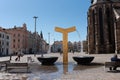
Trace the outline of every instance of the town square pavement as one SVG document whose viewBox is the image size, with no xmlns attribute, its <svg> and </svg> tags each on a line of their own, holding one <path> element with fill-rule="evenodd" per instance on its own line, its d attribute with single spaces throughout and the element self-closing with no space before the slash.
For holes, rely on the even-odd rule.
<svg viewBox="0 0 120 80">
<path fill-rule="evenodd" d="M 37 57 L 39 57 L 42 55 L 38 54 L 36 56 L 32 55 L 24 55 L 21 59 L 20 61 L 15 61 L 15 58 L 18 56 L 13 56 L 11 62 L 15 62 L 20 63 L 26 62 L 28 63 L 30 68 L 28 73 L 24 72 L 26 70 L 19 69 L 21 70 L 14 69 L 9 72 L 7 72 L 5 71 L 5 67 L 1 67 L 0 74 L 0 80 L 120 80 L 120 68 L 117 69 L 117 71 L 109 71 L 109 69 L 104 67 L 104 63 L 111 60 L 109 59 L 115 54 L 92 54 L 90 55 L 82 53 L 68 53 L 69 60 L 68 65 L 63 65 L 63 55 L 61 55 L 58 53 L 51 53 L 47 54 L 44 54 L 44 57 L 57 56 L 58 58 L 58 59 L 55 63 L 55 65 L 45 66 L 41 65 L 41 64 L 37 59 Z M 77 65 L 77 63 L 73 60 L 72 56 L 93 56 L 95 57 L 91 64 L 89 65 Z M 9 57 L 0 57 L 0 61 L 9 60 Z M 32 57 L 32 60 L 34 61 L 27 61 L 27 57 Z M 120 57 L 119 53 L 118 56 L 119 57 Z"/>
</svg>

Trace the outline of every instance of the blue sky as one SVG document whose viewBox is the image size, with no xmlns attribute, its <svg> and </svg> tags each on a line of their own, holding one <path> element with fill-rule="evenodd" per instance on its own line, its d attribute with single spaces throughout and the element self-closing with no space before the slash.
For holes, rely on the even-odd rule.
<svg viewBox="0 0 120 80">
<path fill-rule="evenodd" d="M 90 5 L 90 0 L 0 0 L 0 26 L 6 28 L 13 28 L 15 24 L 17 26 L 22 26 L 23 23 L 26 23 L 27 25 L 27 30 L 34 32 L 34 21 L 33 16 L 37 16 L 38 17 L 37 21 L 36 30 L 39 34 L 41 31 L 42 30 L 44 38 L 48 43 L 48 33 L 50 33 L 50 39 L 51 43 L 55 40 L 62 40 L 62 34 L 54 31 L 55 26 L 62 27 L 62 28 L 66 28 L 74 26 L 76 26 L 76 28 L 78 32 L 74 31 L 76 32 L 69 33 L 69 35 L 68 40 L 73 42 L 76 41 L 81 41 L 86 39 L 87 31 L 87 12 Z M 78 34 L 79 32 L 79 36 Z"/>
</svg>

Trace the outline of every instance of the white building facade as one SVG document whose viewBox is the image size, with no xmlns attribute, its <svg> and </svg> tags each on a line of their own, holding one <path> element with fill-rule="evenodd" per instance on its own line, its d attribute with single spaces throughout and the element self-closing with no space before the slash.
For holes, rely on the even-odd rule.
<svg viewBox="0 0 120 80">
<path fill-rule="evenodd" d="M 5 29 L 0 28 L 0 56 L 10 55 L 11 54 L 11 50 L 10 48 L 11 42 L 10 44 L 11 40 L 10 42 L 11 39 L 10 34 L 7 33 Z"/>
</svg>

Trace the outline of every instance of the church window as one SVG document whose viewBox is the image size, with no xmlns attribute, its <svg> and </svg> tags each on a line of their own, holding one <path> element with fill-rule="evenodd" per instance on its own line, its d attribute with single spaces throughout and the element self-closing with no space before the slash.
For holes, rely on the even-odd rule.
<svg viewBox="0 0 120 80">
<path fill-rule="evenodd" d="M 100 43 L 103 44 L 104 44 L 104 35 L 103 30 L 104 32 L 103 25 L 103 17 L 102 8 L 99 8 L 99 23 L 100 35 Z"/>
<path fill-rule="evenodd" d="M 112 33 L 111 35 L 111 30 L 110 19 L 111 21 L 110 16 L 110 11 L 108 7 L 106 10 L 107 23 L 108 28 L 108 32 L 109 34 L 108 35 L 110 44 L 111 43 L 112 43 L 111 37 Z"/>
</svg>

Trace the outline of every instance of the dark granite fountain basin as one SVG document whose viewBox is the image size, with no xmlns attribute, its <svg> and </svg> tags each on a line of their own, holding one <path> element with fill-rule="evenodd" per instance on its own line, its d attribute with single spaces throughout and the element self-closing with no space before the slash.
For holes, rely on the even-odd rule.
<svg viewBox="0 0 120 80">
<path fill-rule="evenodd" d="M 41 62 L 42 65 L 52 65 L 57 61 L 58 57 L 38 57 L 36 58 L 40 61 L 38 62 Z"/>
<path fill-rule="evenodd" d="M 86 64 L 89 64 L 93 61 L 94 57 L 92 56 L 85 56 L 81 57 L 73 57 L 73 58 L 77 63 L 78 64 L 84 64 L 82 65 Z"/>
</svg>

